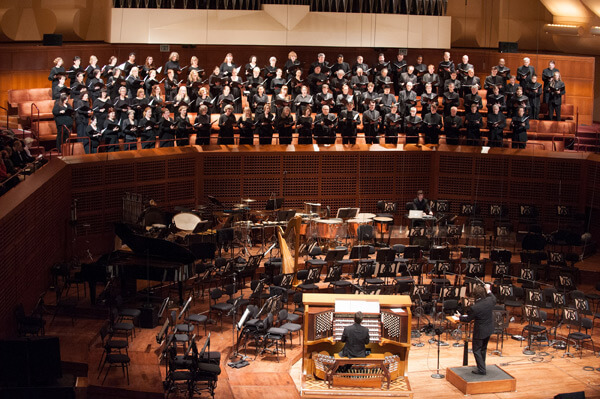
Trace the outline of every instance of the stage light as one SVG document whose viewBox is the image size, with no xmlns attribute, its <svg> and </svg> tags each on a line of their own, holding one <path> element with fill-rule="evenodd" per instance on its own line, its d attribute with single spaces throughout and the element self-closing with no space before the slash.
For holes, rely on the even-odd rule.
<svg viewBox="0 0 600 399">
<path fill-rule="evenodd" d="M 600 36 L 600 26 L 592 26 L 590 29 L 590 34 L 594 36 Z"/>
<path fill-rule="evenodd" d="M 573 36 L 581 36 L 583 33 L 583 27 L 578 25 L 556 24 L 544 24 L 544 32 L 550 34 L 564 35 Z"/>
</svg>

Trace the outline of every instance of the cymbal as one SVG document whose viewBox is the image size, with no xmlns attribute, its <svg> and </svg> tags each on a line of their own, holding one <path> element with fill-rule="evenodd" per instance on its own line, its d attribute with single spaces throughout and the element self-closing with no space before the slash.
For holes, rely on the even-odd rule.
<svg viewBox="0 0 600 399">
<path fill-rule="evenodd" d="M 242 199 L 242 202 L 248 203 L 252 203 L 257 201 L 258 200 L 247 198 L 246 199 Z"/>
<path fill-rule="evenodd" d="M 233 206 L 231 206 L 235 209 L 236 208 L 240 209 L 238 208 L 245 208 L 247 205 L 243 203 L 239 203 L 237 204 L 233 204 Z"/>
</svg>

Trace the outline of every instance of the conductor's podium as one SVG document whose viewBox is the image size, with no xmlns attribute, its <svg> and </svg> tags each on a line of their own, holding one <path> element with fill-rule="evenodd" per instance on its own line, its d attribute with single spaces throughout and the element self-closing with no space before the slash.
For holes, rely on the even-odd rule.
<svg viewBox="0 0 600 399">
<path fill-rule="evenodd" d="M 411 303 L 410 297 L 399 295 L 379 295 L 367 296 L 343 294 L 304 294 L 303 300 L 305 310 L 304 323 L 302 397 L 331 397 L 370 396 L 412 397 L 410 386 L 406 375 L 408 354 L 410 349 Z M 363 324 L 369 329 L 370 343 L 366 345 L 369 355 L 363 358 L 345 358 L 338 356 L 344 345 L 340 340 L 343 327 L 352 323 L 354 313 L 360 310 L 364 313 Z"/>
</svg>

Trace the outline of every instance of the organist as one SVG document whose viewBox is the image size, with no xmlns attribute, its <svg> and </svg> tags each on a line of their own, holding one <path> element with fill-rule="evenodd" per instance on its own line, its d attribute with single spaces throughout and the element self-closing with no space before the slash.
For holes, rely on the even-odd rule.
<svg viewBox="0 0 600 399">
<path fill-rule="evenodd" d="M 344 328 L 341 340 L 345 345 L 340 353 L 340 357 L 356 358 L 359 357 L 366 357 L 366 350 L 365 345 L 369 344 L 369 329 L 361 325 L 363 319 L 363 315 L 361 311 L 357 311 L 354 316 L 354 324 L 349 325 Z"/>
</svg>

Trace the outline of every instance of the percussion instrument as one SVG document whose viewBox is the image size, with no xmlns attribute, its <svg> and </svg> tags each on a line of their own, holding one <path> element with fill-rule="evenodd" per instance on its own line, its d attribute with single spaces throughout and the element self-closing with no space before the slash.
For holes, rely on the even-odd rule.
<svg viewBox="0 0 600 399">
<path fill-rule="evenodd" d="M 302 235 L 309 237 L 316 237 L 318 233 L 317 229 L 317 225 L 318 219 L 314 218 L 309 218 L 311 219 L 306 218 L 308 219 L 303 219 L 302 223 L 300 226 L 299 234 Z"/>
<path fill-rule="evenodd" d="M 358 229 L 360 225 L 370 224 L 374 221 L 370 218 L 357 217 L 357 218 L 350 219 L 347 221 L 348 227 L 348 231 L 350 236 L 355 237 L 357 236 Z"/>
<path fill-rule="evenodd" d="M 180 230 L 189 231 L 193 231 L 196 227 L 201 221 L 201 218 L 195 214 L 187 212 L 181 212 L 173 217 L 172 221 L 176 228 Z"/>
<path fill-rule="evenodd" d="M 319 203 L 311 203 L 305 202 L 304 205 L 304 212 L 309 214 L 311 213 L 315 213 L 320 214 L 321 210 L 321 204 Z"/>
<path fill-rule="evenodd" d="M 319 238 L 334 239 L 341 234 L 342 224 L 342 219 L 333 218 L 331 219 L 322 219 L 316 220 L 317 230 L 318 236 Z"/>
<path fill-rule="evenodd" d="M 394 219 L 389 217 L 377 217 L 373 218 L 375 225 L 375 226 L 377 230 L 380 234 L 384 234 L 388 233 L 389 229 L 389 228 L 393 223 Z"/>
<path fill-rule="evenodd" d="M 361 219 L 372 219 L 376 217 L 376 214 L 370 213 L 359 213 L 356 217 L 356 218 Z"/>
<path fill-rule="evenodd" d="M 255 202 L 257 201 L 255 199 L 245 198 L 247 199 L 243 199 L 240 201 L 248 204 Z"/>
</svg>

